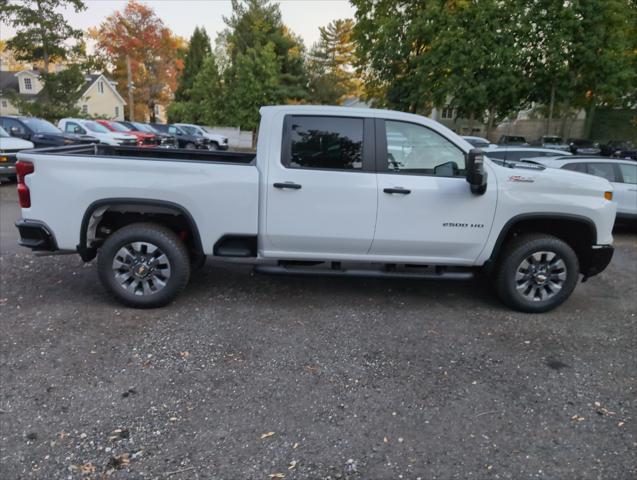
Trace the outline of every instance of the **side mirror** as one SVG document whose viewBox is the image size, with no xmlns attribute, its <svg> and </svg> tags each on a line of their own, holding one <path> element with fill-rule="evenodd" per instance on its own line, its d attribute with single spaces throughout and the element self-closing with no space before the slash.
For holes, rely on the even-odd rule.
<svg viewBox="0 0 637 480">
<path fill-rule="evenodd" d="M 466 156 L 466 181 L 470 184 L 471 192 L 477 195 L 481 195 L 485 193 L 487 188 L 487 174 L 484 168 L 484 155 L 482 150 L 478 149 L 472 149 Z"/>
<path fill-rule="evenodd" d="M 73 130 L 73 133 L 78 134 L 84 133 L 83 132 L 82 130 L 81 127 L 77 126 L 75 126 Z"/>
<path fill-rule="evenodd" d="M 15 126 L 10 128 L 10 135 L 17 138 L 28 138 L 28 134 L 24 131 Z"/>
</svg>

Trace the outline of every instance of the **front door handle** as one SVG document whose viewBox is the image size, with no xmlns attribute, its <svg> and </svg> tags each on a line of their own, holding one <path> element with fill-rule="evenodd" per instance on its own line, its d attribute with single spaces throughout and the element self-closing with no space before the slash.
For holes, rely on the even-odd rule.
<svg viewBox="0 0 637 480">
<path fill-rule="evenodd" d="M 383 191 L 388 194 L 399 194 L 406 195 L 411 193 L 411 190 L 400 187 L 395 187 L 393 188 L 385 188 Z"/>
<path fill-rule="evenodd" d="M 302 188 L 301 184 L 297 184 L 292 182 L 277 182 L 273 184 L 274 187 L 280 189 L 289 189 L 298 190 Z"/>
</svg>

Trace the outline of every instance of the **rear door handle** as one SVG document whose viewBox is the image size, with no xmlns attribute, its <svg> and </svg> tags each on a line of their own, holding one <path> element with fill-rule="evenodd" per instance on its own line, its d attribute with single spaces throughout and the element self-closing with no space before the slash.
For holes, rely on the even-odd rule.
<svg viewBox="0 0 637 480">
<path fill-rule="evenodd" d="M 384 193 L 391 194 L 399 194 L 406 195 L 411 193 L 411 190 L 402 188 L 403 187 L 396 187 L 392 188 L 384 188 Z"/>
<path fill-rule="evenodd" d="M 302 188 L 301 184 L 297 184 L 292 182 L 277 182 L 273 184 L 274 187 L 280 189 L 289 189 L 298 190 Z"/>
</svg>

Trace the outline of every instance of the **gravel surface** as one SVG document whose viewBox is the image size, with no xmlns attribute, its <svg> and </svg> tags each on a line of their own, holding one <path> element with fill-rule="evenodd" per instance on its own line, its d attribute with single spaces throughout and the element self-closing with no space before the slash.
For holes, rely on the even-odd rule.
<svg viewBox="0 0 637 480">
<path fill-rule="evenodd" d="M 272 479 L 590 479 L 635 480 L 637 473 L 637 234 L 623 231 L 616 234 L 617 253 L 608 271 L 579 285 L 571 299 L 556 311 L 539 315 L 515 313 L 500 305 L 483 282 L 441 283 L 414 281 L 274 277 L 253 275 L 249 268 L 210 266 L 194 275 L 186 292 L 168 308 L 146 311 L 123 308 L 106 295 L 98 282 L 94 262 L 84 265 L 77 256 L 37 257 L 6 244 L 16 240 L 11 228 L 15 213 L 13 187 L 1 187 L 0 276 L 0 477 L 4 479 Z"/>
</svg>

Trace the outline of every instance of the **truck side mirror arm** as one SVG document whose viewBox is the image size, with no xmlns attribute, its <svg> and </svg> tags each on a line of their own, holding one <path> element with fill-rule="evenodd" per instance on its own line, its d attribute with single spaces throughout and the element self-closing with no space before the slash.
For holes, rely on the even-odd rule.
<svg viewBox="0 0 637 480">
<path fill-rule="evenodd" d="M 477 195 L 481 195 L 485 193 L 487 188 L 487 173 L 484 168 L 484 152 L 480 149 L 471 149 L 466 156 L 466 181 L 470 184 L 471 192 Z"/>
</svg>

